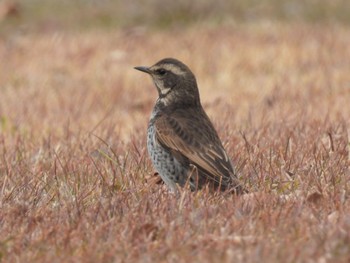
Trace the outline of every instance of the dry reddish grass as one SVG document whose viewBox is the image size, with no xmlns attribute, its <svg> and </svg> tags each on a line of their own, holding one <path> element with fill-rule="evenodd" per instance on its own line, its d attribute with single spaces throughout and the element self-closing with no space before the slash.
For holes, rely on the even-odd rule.
<svg viewBox="0 0 350 263">
<path fill-rule="evenodd" d="M 214 28 L 195 27 L 167 32 L 136 29 L 127 31 L 14 35 L 0 41 L 0 143 L 0 258 L 4 262 L 123 262 L 262 262 L 350 262 L 349 168 L 350 100 L 350 29 L 337 27 L 281 26 L 266 23 L 261 25 Z M 166 56 L 179 58 L 189 65 L 197 76 L 203 104 L 213 121 L 247 188 L 257 193 L 242 197 L 230 197 L 203 192 L 191 193 L 184 191 L 179 200 L 162 186 L 150 184 L 146 179 L 154 173 L 145 150 L 145 134 L 148 118 L 156 96 L 151 80 L 132 69 L 138 65 L 149 65 Z"/>
</svg>

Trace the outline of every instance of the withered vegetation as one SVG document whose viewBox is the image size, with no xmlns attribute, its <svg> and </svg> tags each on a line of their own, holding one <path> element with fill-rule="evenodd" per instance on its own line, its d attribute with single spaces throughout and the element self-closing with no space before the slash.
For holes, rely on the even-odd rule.
<svg viewBox="0 0 350 263">
<path fill-rule="evenodd" d="M 250 25 L 230 25 L 218 27 L 194 26 L 179 30 L 155 31 L 139 28 L 109 32 L 102 31 L 20 34 L 0 39 L 0 257 L 5 262 L 215 262 L 350 262 L 350 151 L 349 147 L 350 125 L 350 32 L 348 28 L 337 26 L 283 25 L 262 23 Z M 153 169 L 146 153 L 145 143 L 148 118 L 157 94 L 150 79 L 134 71 L 133 66 L 149 65 L 162 58 L 171 56 L 182 60 L 192 68 L 198 79 L 203 105 L 213 121 L 244 183 L 251 193 L 241 198 L 203 192 L 195 193 L 184 191 L 178 199 L 162 185 L 152 184 Z"/>
</svg>

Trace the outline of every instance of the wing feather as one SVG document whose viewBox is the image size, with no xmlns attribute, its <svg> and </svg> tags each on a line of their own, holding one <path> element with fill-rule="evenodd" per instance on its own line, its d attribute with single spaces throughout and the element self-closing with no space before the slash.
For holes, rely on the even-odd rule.
<svg viewBox="0 0 350 263">
<path fill-rule="evenodd" d="M 174 113 L 171 116 L 167 115 L 160 116 L 155 122 L 156 136 L 157 141 L 164 146 L 187 158 L 191 164 L 197 166 L 199 173 L 203 176 L 217 184 L 227 185 L 231 183 L 234 173 L 232 165 L 227 155 L 215 130 L 206 114 L 203 112 L 199 115 L 195 115 L 188 112 L 187 111 L 186 118 L 182 117 L 184 113 L 178 112 L 178 114 Z"/>
</svg>

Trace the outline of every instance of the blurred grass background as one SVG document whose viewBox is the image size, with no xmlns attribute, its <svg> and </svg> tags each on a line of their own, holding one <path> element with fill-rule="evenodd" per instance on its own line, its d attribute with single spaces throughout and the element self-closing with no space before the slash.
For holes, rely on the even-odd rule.
<svg viewBox="0 0 350 263">
<path fill-rule="evenodd" d="M 350 186 L 350 48 L 350 0 L 287 1 L 283 0 L 193 1 L 177 0 L 112 1 L 104 0 L 0 0 L 0 262 L 262 262 L 350 262 Z M 188 64 L 197 77 L 203 106 L 215 125 L 229 155 L 250 191 L 260 193 L 253 199 L 213 196 L 205 192 L 194 195 L 184 192 L 180 202 L 161 186 L 151 184 L 154 172 L 146 151 L 146 129 L 157 92 L 150 78 L 134 70 L 134 66 L 149 65 L 166 56 L 176 57 Z"/>
<path fill-rule="evenodd" d="M 165 28 L 183 26 L 200 23 L 205 23 L 209 25 L 216 25 L 224 23 L 256 23 L 267 20 L 278 21 L 285 23 L 320 23 L 350 25 L 350 0 L 309 0 L 305 1 L 295 0 L 238 0 L 234 1 L 218 0 L 214 1 L 206 0 L 197 0 L 191 1 L 181 0 L 177 1 L 169 0 L 130 1 L 126 0 L 73 0 L 1 0 L 0 5 L 0 33 L 12 32 L 17 29 L 28 31 L 67 30 L 106 29 L 125 28 L 139 26 L 154 28 Z"/>
</svg>

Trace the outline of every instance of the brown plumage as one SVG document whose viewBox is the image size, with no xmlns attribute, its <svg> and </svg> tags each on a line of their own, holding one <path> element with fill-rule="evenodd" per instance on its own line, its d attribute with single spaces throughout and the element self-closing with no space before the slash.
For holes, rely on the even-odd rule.
<svg viewBox="0 0 350 263">
<path fill-rule="evenodd" d="M 149 67 L 137 67 L 135 68 L 151 75 L 159 93 L 159 97 L 153 110 L 149 124 L 148 133 L 147 147 L 153 163 L 162 178 L 165 182 L 172 190 L 176 191 L 176 184 L 183 186 L 188 182 L 192 190 L 201 189 L 204 185 L 209 184 L 209 187 L 222 190 L 232 190 L 240 194 L 243 190 L 235 174 L 230 160 L 224 148 L 214 127 L 201 105 L 198 89 L 195 77 L 189 68 L 181 62 L 174 59 L 168 58 L 160 61 L 153 66 Z"/>
</svg>

